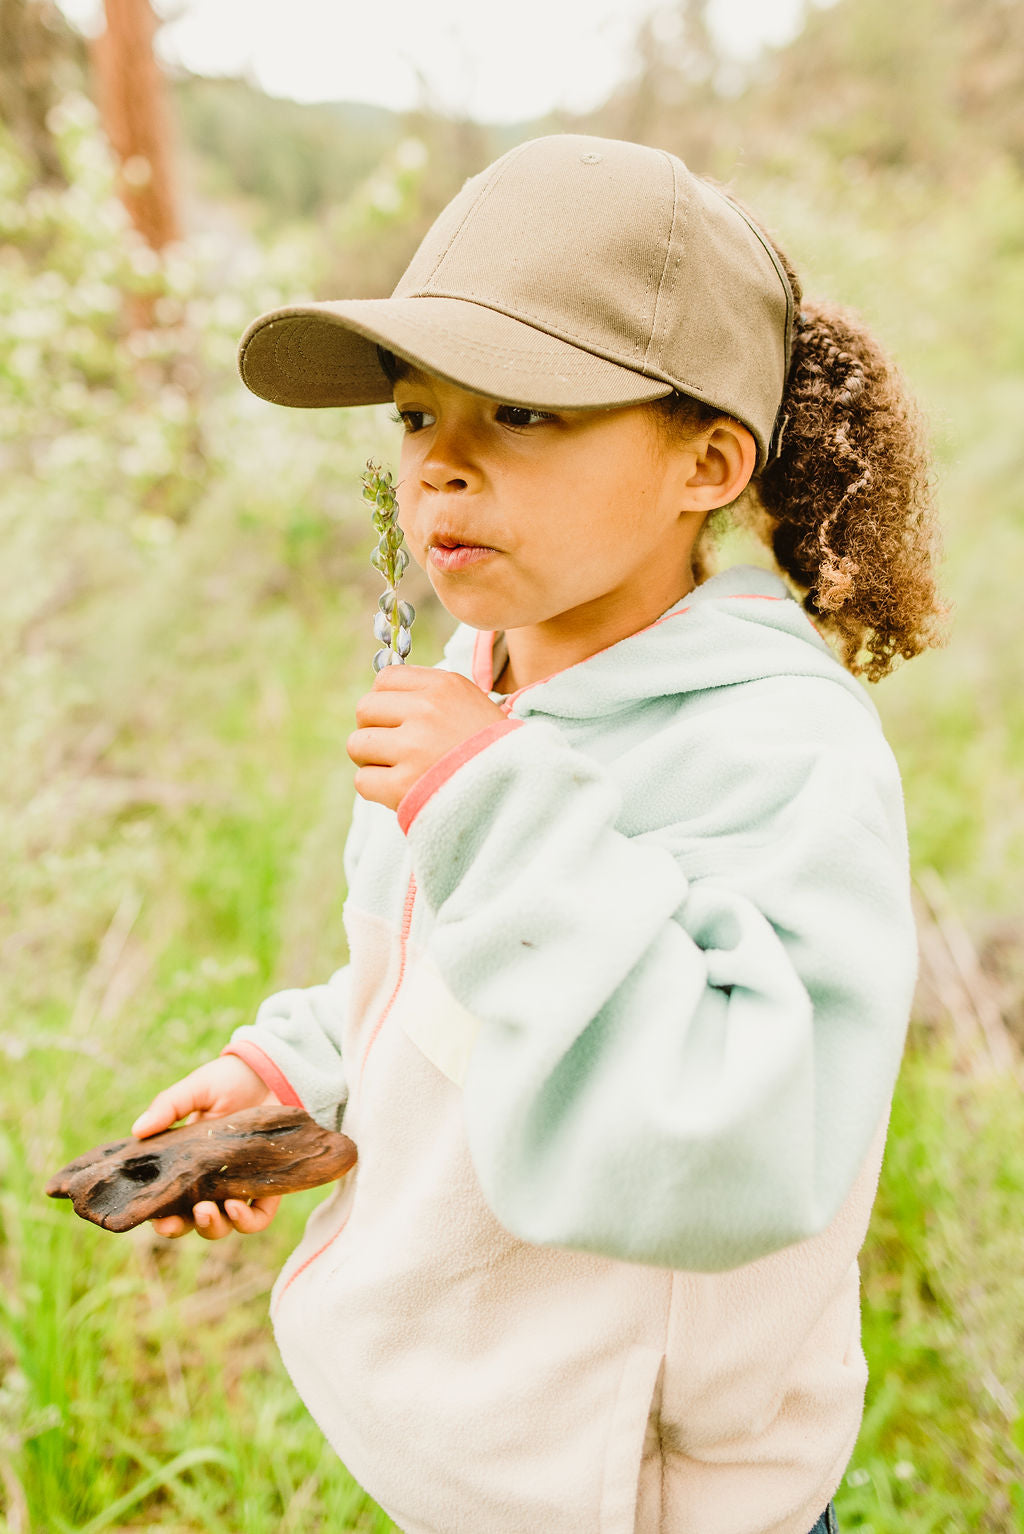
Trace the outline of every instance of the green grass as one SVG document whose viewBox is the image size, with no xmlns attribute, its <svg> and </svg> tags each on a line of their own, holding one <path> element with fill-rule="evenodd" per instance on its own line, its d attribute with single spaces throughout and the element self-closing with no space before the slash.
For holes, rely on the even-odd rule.
<svg viewBox="0 0 1024 1534">
<path fill-rule="evenodd" d="M 862 1262 L 864 1344 L 871 1368 L 868 1402 L 859 1442 L 837 1504 L 843 1527 L 892 1534 L 904 1531 L 1008 1530 L 1020 1527 L 1024 1508 L 1024 1356 L 1021 1351 L 1019 1209 L 1024 1190 L 1024 1109 L 1019 1088 L 1004 1078 L 968 1081 L 955 1071 L 949 1049 L 917 1033 L 907 1054 L 895 1100 L 885 1167 Z"/>
</svg>

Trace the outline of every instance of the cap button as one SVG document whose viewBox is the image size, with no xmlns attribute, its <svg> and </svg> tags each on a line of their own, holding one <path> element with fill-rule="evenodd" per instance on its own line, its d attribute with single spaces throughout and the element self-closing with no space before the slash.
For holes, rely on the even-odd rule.
<svg viewBox="0 0 1024 1534">
<path fill-rule="evenodd" d="M 580 156 L 581 163 L 588 164 L 595 164 L 600 162 L 603 157 L 600 153 L 590 152 Z"/>
</svg>

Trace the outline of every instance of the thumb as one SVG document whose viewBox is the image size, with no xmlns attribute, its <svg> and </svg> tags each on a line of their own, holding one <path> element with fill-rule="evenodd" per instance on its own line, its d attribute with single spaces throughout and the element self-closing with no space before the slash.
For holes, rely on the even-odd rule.
<svg viewBox="0 0 1024 1534">
<path fill-rule="evenodd" d="M 215 1106 L 214 1095 L 196 1072 L 158 1094 L 131 1126 L 131 1135 L 141 1139 L 166 1129 L 193 1112 L 202 1112 Z"/>
</svg>

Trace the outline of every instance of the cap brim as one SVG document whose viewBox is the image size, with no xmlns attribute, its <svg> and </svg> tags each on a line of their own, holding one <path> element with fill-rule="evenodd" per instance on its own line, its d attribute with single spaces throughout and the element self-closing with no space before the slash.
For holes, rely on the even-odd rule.
<svg viewBox="0 0 1024 1534">
<path fill-rule="evenodd" d="M 674 392 L 672 385 L 581 349 L 524 322 L 469 300 L 428 296 L 381 299 L 313 302 L 277 308 L 258 316 L 242 334 L 237 362 L 243 382 L 254 394 L 278 404 L 304 408 L 363 405 L 391 401 L 393 388 L 379 365 L 375 346 L 382 346 L 421 368 L 471 391 L 509 403 L 537 409 L 610 408 L 646 402 Z"/>
</svg>

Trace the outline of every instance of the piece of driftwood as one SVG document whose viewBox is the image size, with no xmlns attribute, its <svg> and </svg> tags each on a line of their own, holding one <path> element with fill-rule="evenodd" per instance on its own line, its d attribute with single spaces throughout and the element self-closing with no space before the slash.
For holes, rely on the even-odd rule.
<svg viewBox="0 0 1024 1534">
<path fill-rule="evenodd" d="M 354 1164 L 358 1156 L 354 1142 L 343 1134 L 325 1130 L 300 1108 L 274 1105 L 250 1109 L 221 1118 L 204 1119 L 141 1139 L 131 1138 L 98 1146 L 69 1163 L 46 1184 L 47 1196 L 69 1198 L 79 1216 L 114 1232 L 124 1232 L 150 1219 L 174 1215 L 190 1217 L 193 1206 L 201 1200 L 247 1199 L 305 1190 L 341 1178 Z"/>
</svg>

